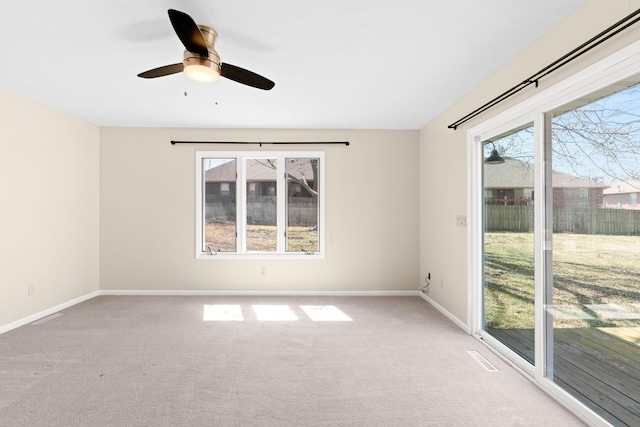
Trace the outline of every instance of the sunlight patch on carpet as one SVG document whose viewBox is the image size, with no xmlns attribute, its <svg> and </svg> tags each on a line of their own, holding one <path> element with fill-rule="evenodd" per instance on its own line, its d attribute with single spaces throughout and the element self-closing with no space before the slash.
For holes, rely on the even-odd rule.
<svg viewBox="0 0 640 427">
<path fill-rule="evenodd" d="M 300 307 L 312 322 L 350 322 L 354 320 L 334 305 L 301 305 Z M 203 307 L 203 321 L 239 321 L 241 322 L 246 320 L 241 306 L 236 304 L 230 305 L 211 305 L 205 304 Z M 296 321 L 300 320 L 291 308 L 286 305 L 253 305 L 252 307 L 258 321 Z"/>
<path fill-rule="evenodd" d="M 203 321 L 244 321 L 244 317 L 240 305 L 204 305 Z"/>
<path fill-rule="evenodd" d="M 289 306 L 285 305 L 253 305 L 252 307 L 255 313 L 258 320 L 263 321 L 295 321 L 299 320 L 295 313 L 291 310 Z"/>
<path fill-rule="evenodd" d="M 304 311 L 311 319 L 311 320 L 320 322 L 323 321 L 354 321 L 342 311 L 336 307 L 332 305 L 326 306 L 308 306 L 300 306 Z"/>
</svg>

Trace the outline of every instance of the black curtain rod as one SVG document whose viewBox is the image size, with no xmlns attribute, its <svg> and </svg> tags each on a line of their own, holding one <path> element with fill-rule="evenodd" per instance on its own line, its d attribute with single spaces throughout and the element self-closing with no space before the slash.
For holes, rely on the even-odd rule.
<svg viewBox="0 0 640 427">
<path fill-rule="evenodd" d="M 276 145 L 336 145 L 336 144 L 349 146 L 351 142 L 347 141 L 330 141 L 308 142 L 262 142 L 240 141 L 173 141 L 172 139 L 171 143 L 172 145 L 181 144 L 232 144 L 255 145 L 260 145 L 260 146 L 269 144 Z"/>
<path fill-rule="evenodd" d="M 639 21 L 640 21 L 640 8 L 613 25 L 587 41 L 555 61 L 540 70 L 528 78 L 460 119 L 449 125 L 448 128 L 455 130 L 462 124 L 468 121 L 492 107 L 514 95 L 523 89 L 533 84 L 537 87 L 540 79 L 555 71 L 565 65 L 587 52 Z"/>
</svg>

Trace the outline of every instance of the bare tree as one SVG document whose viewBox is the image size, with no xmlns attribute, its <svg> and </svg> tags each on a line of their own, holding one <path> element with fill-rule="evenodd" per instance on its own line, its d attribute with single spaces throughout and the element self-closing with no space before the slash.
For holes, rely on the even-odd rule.
<svg viewBox="0 0 640 427">
<path fill-rule="evenodd" d="M 640 179 L 640 116 L 634 112 L 625 109 L 620 105 L 609 103 L 604 99 L 579 108 L 571 110 L 554 118 L 552 124 L 554 165 L 569 167 L 574 175 L 595 179 L 600 178 L 607 181 L 627 181 Z M 629 90 L 636 95 L 640 94 L 637 88 Z M 640 96 L 636 97 L 638 104 L 635 108 L 640 107 Z"/>
<path fill-rule="evenodd" d="M 286 165 L 286 174 L 287 178 L 299 184 L 313 197 L 317 197 L 318 195 L 318 159 L 306 158 L 304 159 L 293 159 L 289 165 Z M 255 162 L 273 170 L 277 170 L 276 159 L 259 159 Z M 308 164 L 310 171 L 304 166 Z M 293 173 L 294 168 L 297 174 Z M 310 173 L 311 176 L 306 176 Z"/>
<path fill-rule="evenodd" d="M 628 181 L 640 180 L 640 86 L 635 86 L 583 105 L 573 106 L 552 118 L 552 138 L 553 168 L 583 178 L 610 183 L 614 181 Z M 533 126 L 531 125 L 494 141 L 499 152 L 504 156 L 514 158 L 533 163 Z M 485 150 L 488 154 L 493 147 L 488 143 Z"/>
</svg>

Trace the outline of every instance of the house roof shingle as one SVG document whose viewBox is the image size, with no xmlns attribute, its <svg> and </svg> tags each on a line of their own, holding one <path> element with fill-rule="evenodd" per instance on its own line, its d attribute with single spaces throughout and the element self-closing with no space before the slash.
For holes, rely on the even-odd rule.
<svg viewBox="0 0 640 427">
<path fill-rule="evenodd" d="M 534 165 L 524 161 L 512 158 L 505 158 L 505 163 L 499 164 L 486 164 L 484 171 L 484 184 L 485 188 L 534 188 Z M 553 171 L 552 176 L 553 188 L 605 188 L 608 186 L 593 180 L 579 177 L 555 171 Z"/>
<path fill-rule="evenodd" d="M 631 193 L 640 193 L 640 180 L 630 180 L 628 181 L 620 181 L 612 184 L 609 188 L 605 189 L 603 193 L 606 195 L 616 194 Z"/>
<path fill-rule="evenodd" d="M 276 181 L 276 177 L 277 171 L 263 162 L 258 160 L 251 159 L 247 161 L 247 181 L 253 182 L 258 181 Z M 233 160 L 232 162 L 228 162 L 205 171 L 205 182 L 230 182 L 235 180 L 236 169 L 236 165 Z M 287 165 L 287 173 L 296 178 L 300 179 L 304 176 L 308 180 L 313 180 L 313 171 L 310 161 L 290 162 Z"/>
</svg>

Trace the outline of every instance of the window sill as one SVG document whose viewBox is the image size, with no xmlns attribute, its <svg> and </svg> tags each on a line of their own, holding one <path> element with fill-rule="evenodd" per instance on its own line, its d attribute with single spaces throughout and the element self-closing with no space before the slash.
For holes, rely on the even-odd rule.
<svg viewBox="0 0 640 427">
<path fill-rule="evenodd" d="M 196 255 L 196 260 L 225 260 L 258 259 L 285 259 L 289 260 L 293 259 L 316 260 L 325 258 L 324 253 L 320 252 L 316 252 L 310 254 L 293 252 L 293 253 L 276 254 L 258 253 L 248 253 L 244 254 L 234 253 L 229 253 L 215 252 L 211 254 L 205 253 L 200 253 Z"/>
</svg>

